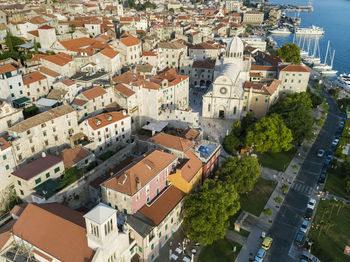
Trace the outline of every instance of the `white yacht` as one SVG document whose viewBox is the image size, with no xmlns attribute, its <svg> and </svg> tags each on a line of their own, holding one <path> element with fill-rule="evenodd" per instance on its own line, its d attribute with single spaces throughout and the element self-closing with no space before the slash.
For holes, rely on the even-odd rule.
<svg viewBox="0 0 350 262">
<path fill-rule="evenodd" d="M 269 33 L 273 34 L 288 35 L 292 32 L 287 28 L 285 27 L 282 28 L 276 28 L 272 30 L 269 30 Z"/>
<path fill-rule="evenodd" d="M 350 92 L 350 74 L 340 74 L 340 75 L 337 80 L 337 85 L 345 90 L 345 91 Z"/>
<path fill-rule="evenodd" d="M 334 76 L 339 72 L 336 70 L 331 69 L 329 70 L 324 70 L 320 72 L 322 75 L 329 76 Z"/>
<path fill-rule="evenodd" d="M 308 28 L 296 28 L 295 33 L 295 34 L 300 35 L 322 35 L 324 34 L 324 30 L 321 28 L 316 26 L 312 26 Z"/>
</svg>

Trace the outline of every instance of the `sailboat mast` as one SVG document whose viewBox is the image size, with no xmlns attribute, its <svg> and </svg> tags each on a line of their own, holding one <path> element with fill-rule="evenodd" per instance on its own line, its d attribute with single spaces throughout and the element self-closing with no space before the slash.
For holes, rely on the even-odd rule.
<svg viewBox="0 0 350 262">
<path fill-rule="evenodd" d="M 333 67 L 333 63 L 335 54 L 335 48 L 333 51 L 333 55 L 331 61 L 331 69 Z"/>
<path fill-rule="evenodd" d="M 326 66 L 328 53 L 330 42 L 329 40 L 327 46 L 327 51 L 326 52 L 324 64 L 325 64 Z"/>
</svg>

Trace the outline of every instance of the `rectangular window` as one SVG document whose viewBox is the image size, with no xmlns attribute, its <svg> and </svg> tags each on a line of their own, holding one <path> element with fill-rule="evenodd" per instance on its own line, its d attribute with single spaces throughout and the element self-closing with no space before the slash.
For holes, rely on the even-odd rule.
<svg viewBox="0 0 350 262">
<path fill-rule="evenodd" d="M 159 238 L 161 238 L 161 232 L 159 232 Z"/>
<path fill-rule="evenodd" d="M 151 250 L 155 249 L 154 248 L 154 244 L 151 245 Z"/>
<path fill-rule="evenodd" d="M 168 225 L 165 225 L 165 230 L 169 229 L 168 228 Z"/>
<path fill-rule="evenodd" d="M 5 155 L 3 155 L 3 160 L 6 160 L 7 158 L 7 156 Z"/>
<path fill-rule="evenodd" d="M 258 101 L 258 98 L 254 99 L 257 101 Z"/>
<path fill-rule="evenodd" d="M 14 86 L 10 85 L 10 89 L 14 88 L 12 87 Z"/>
<path fill-rule="evenodd" d="M 21 189 L 20 191 L 21 195 L 24 195 L 24 193 Z"/>
<path fill-rule="evenodd" d="M 46 173 L 46 178 L 49 178 L 50 177 L 50 173 Z"/>
<path fill-rule="evenodd" d="M 60 167 L 58 167 L 54 169 L 55 174 L 56 173 L 60 171 Z"/>
<path fill-rule="evenodd" d="M 173 218 L 171 218 L 171 223 L 173 223 Z"/>
<path fill-rule="evenodd" d="M 5 166 L 6 170 L 10 169 L 9 168 L 9 165 L 8 164 Z"/>
<path fill-rule="evenodd" d="M 140 246 L 139 248 L 139 252 L 142 253 L 143 251 L 143 250 Z"/>
<path fill-rule="evenodd" d="M 35 184 L 39 184 L 41 182 L 41 178 L 39 178 L 35 180 Z"/>
</svg>

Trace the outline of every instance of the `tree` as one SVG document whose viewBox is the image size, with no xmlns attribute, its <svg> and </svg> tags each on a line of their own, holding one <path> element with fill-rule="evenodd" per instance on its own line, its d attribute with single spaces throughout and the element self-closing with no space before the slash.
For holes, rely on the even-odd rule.
<svg viewBox="0 0 350 262">
<path fill-rule="evenodd" d="M 185 199 L 185 209 L 186 209 L 184 221 L 185 229 L 187 236 L 192 240 L 197 241 L 203 245 L 211 245 L 215 240 L 221 239 L 225 236 L 226 230 L 229 225 L 229 217 L 235 214 L 239 210 L 240 206 L 237 193 L 234 186 L 218 181 L 207 179 L 199 190 L 199 192 L 187 195 Z"/>
<path fill-rule="evenodd" d="M 174 13 L 174 9 L 172 8 L 171 7 L 168 11 L 171 13 Z"/>
<path fill-rule="evenodd" d="M 278 57 L 279 57 L 286 62 L 288 62 L 299 65 L 301 63 L 300 50 L 299 46 L 294 43 L 288 43 L 288 42 L 280 48 L 277 49 L 277 53 Z"/>
<path fill-rule="evenodd" d="M 254 185 L 256 182 L 261 172 L 258 161 L 256 157 L 249 156 L 245 156 L 241 158 L 229 158 L 225 160 L 220 168 L 216 173 L 222 181 L 226 182 L 235 186 L 238 193 L 240 194 L 244 194 L 252 190 Z"/>
<path fill-rule="evenodd" d="M 287 187 L 289 186 L 285 184 L 281 186 L 281 190 L 283 193 L 284 195 L 286 193 L 289 187 Z"/>
<path fill-rule="evenodd" d="M 34 53 L 37 54 L 38 52 L 38 47 L 35 37 L 34 39 Z"/>
<path fill-rule="evenodd" d="M 233 134 L 231 133 L 225 137 L 223 141 L 223 146 L 225 151 L 230 154 L 233 155 L 233 154 L 238 147 L 241 146 L 241 141 Z"/>
<path fill-rule="evenodd" d="M 269 114 L 277 113 L 281 116 L 284 121 L 285 125 L 292 131 L 293 139 L 293 144 L 299 145 L 306 139 L 312 138 L 312 127 L 314 120 L 310 113 L 311 113 L 312 102 L 309 96 L 305 91 L 300 93 L 295 93 L 289 94 L 284 97 L 276 102 L 270 109 Z"/>
<path fill-rule="evenodd" d="M 5 40 L 7 46 L 10 52 L 14 51 L 12 40 L 11 36 L 9 32 L 7 32 Z"/>
<path fill-rule="evenodd" d="M 270 216 L 272 215 L 272 210 L 269 208 L 265 208 L 267 209 L 263 209 L 265 210 L 263 211 L 265 215 Z"/>
<path fill-rule="evenodd" d="M 184 12 L 184 7 L 182 5 L 180 8 L 181 13 L 182 12 Z"/>
<path fill-rule="evenodd" d="M 248 131 L 247 135 L 246 140 L 247 145 L 253 146 L 255 150 L 261 153 L 268 152 L 276 152 L 287 151 L 291 150 L 293 138 L 291 130 L 287 128 L 282 119 L 278 114 L 270 114 L 272 115 L 263 118 L 254 124 L 252 130 Z"/>
</svg>

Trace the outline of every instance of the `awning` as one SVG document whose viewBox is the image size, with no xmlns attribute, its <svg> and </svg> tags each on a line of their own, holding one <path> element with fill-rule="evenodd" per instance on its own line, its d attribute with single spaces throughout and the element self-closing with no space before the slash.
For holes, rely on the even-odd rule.
<svg viewBox="0 0 350 262">
<path fill-rule="evenodd" d="M 168 125 L 168 122 L 153 122 L 149 124 L 142 127 L 143 129 L 151 131 L 160 132 Z"/>
<path fill-rule="evenodd" d="M 12 101 L 13 103 L 14 104 L 18 106 L 19 107 L 25 104 L 26 103 L 31 101 L 30 98 L 26 97 L 23 97 L 16 99 Z"/>
</svg>

